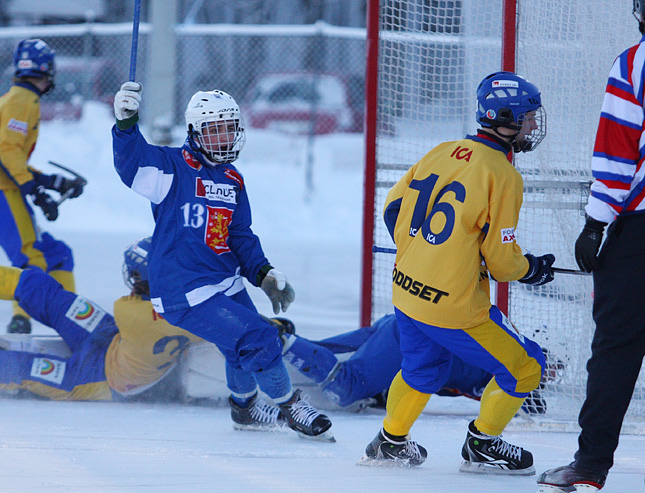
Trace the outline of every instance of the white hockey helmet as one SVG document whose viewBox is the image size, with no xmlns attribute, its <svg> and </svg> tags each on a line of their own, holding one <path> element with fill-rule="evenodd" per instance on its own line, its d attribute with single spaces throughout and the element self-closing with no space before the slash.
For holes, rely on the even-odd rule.
<svg viewBox="0 0 645 493">
<path fill-rule="evenodd" d="M 230 163 L 236 160 L 245 142 L 245 134 L 239 106 L 229 94 L 219 90 L 199 91 L 193 95 L 186 108 L 185 117 L 190 146 L 196 151 L 201 152 L 210 161 L 216 164 L 221 163 Z"/>
</svg>

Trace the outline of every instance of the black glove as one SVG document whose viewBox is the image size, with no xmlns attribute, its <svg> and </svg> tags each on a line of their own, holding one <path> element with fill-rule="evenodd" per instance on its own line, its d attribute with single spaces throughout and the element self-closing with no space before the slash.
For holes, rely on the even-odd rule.
<svg viewBox="0 0 645 493">
<path fill-rule="evenodd" d="M 68 198 L 75 198 L 79 196 L 83 193 L 83 188 L 85 184 L 85 181 L 79 178 L 71 179 L 66 178 L 61 175 L 56 175 L 56 180 L 52 189 L 58 191 L 62 195 L 63 195 L 69 192 Z"/>
<path fill-rule="evenodd" d="M 83 188 L 86 183 L 82 178 L 69 179 L 59 174 L 48 175 L 41 173 L 34 173 L 34 179 L 37 185 L 42 186 L 47 189 L 57 191 L 62 195 L 69 191 L 70 191 L 68 198 L 74 198 L 79 196 L 83 193 Z"/>
<path fill-rule="evenodd" d="M 527 273 L 523 278 L 519 279 L 519 282 L 535 286 L 539 286 L 547 283 L 553 281 L 554 277 L 551 267 L 555 260 L 555 256 L 552 254 L 548 254 L 538 257 L 536 257 L 531 254 L 524 254 L 529 263 L 529 268 Z"/>
<path fill-rule="evenodd" d="M 603 233 L 607 223 L 601 222 L 588 216 L 584 227 L 575 243 L 575 255 L 576 261 L 580 269 L 585 272 L 591 272 L 597 268 L 598 264 L 597 256 L 603 237 Z"/>
<path fill-rule="evenodd" d="M 34 204 L 41 208 L 46 218 L 50 221 L 55 221 L 58 216 L 58 206 L 57 202 L 48 195 L 45 191 L 44 187 L 40 186 L 35 188 L 33 194 L 33 198 Z"/>
</svg>

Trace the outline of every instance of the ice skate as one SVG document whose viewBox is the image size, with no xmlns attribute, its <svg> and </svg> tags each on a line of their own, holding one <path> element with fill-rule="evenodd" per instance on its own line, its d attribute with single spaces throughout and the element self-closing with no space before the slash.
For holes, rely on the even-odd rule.
<svg viewBox="0 0 645 493">
<path fill-rule="evenodd" d="M 236 404 L 230 396 L 229 401 L 231 408 L 231 417 L 233 421 L 233 428 L 237 430 L 253 430 L 270 431 L 285 427 L 287 423 L 285 419 L 281 414 L 279 408 L 268 404 L 264 399 L 260 398 L 256 395 L 247 407 L 243 408 Z"/>
<path fill-rule="evenodd" d="M 481 433 L 475 428 L 474 421 L 469 424 L 469 428 L 466 439 L 462 449 L 462 456 L 464 461 L 460 467 L 460 472 L 487 474 L 514 475 L 534 475 L 533 458 L 531 453 L 518 446 L 513 445 L 505 441 L 499 436 L 492 436 Z"/>
<path fill-rule="evenodd" d="M 559 467 L 545 471 L 539 477 L 537 481 L 539 487 L 537 493 L 571 493 L 575 492 L 584 493 L 591 493 L 599 491 L 605 485 L 606 476 L 606 472 L 596 473 L 590 473 L 578 471 L 574 467 L 572 463 L 568 465 Z"/>
<path fill-rule="evenodd" d="M 409 439 L 409 435 L 405 437 L 396 437 L 400 439 L 386 436 L 381 429 L 376 437 L 370 442 L 366 448 L 366 454 L 358 461 L 358 465 L 367 466 L 389 466 L 408 467 L 421 465 L 427 457 L 427 453 L 426 449 Z"/>
<path fill-rule="evenodd" d="M 310 439 L 331 442 L 335 442 L 335 439 L 330 430 L 332 424 L 328 417 L 309 404 L 306 399 L 302 397 L 300 389 L 296 389 L 291 399 L 280 406 L 281 413 L 290 428 L 297 432 L 300 437 Z"/>
</svg>

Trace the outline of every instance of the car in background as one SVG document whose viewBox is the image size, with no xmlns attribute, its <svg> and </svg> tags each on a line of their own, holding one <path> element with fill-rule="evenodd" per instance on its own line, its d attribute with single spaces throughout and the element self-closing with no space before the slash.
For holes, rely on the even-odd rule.
<svg viewBox="0 0 645 493">
<path fill-rule="evenodd" d="M 337 132 L 362 132 L 363 126 L 362 111 L 353 102 L 362 98 L 353 98 L 351 89 L 344 78 L 338 75 L 302 72 L 298 73 L 268 73 L 260 75 L 251 86 L 247 98 L 243 105 L 244 118 L 250 127 L 277 130 L 292 133 L 313 134 L 325 134 Z"/>
<path fill-rule="evenodd" d="M 102 102 L 111 105 L 115 94 L 119 89 L 121 80 L 125 80 L 115 66 L 109 59 L 101 57 L 74 57 L 57 55 L 55 59 L 56 68 L 55 83 L 55 88 L 40 100 L 41 120 L 45 121 L 54 119 L 77 120 L 81 118 L 83 109 L 83 103 L 88 100 Z M 3 76 L 1 94 L 5 93 L 10 87 L 14 68 L 11 66 L 4 70 Z"/>
</svg>

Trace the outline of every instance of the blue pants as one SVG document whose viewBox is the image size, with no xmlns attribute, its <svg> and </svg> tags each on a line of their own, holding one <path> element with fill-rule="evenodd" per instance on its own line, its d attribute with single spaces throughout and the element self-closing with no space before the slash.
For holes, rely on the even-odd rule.
<svg viewBox="0 0 645 493">
<path fill-rule="evenodd" d="M 413 319 L 396 308 L 395 311 L 400 331 L 401 345 L 403 357 L 401 369 L 403 378 L 406 383 L 419 392 L 433 394 L 443 388 L 450 376 L 452 364 L 455 358 L 470 362 L 496 377 L 497 384 L 509 395 L 520 398 L 524 398 L 539 385 L 545 363 L 545 358 L 539 345 L 533 341 L 519 334 L 497 307 L 493 305 L 490 309 L 489 320 L 475 327 L 464 329 L 443 328 L 422 323 Z"/>
<path fill-rule="evenodd" d="M 184 329 L 216 345 L 226 359 L 226 368 L 227 384 L 234 396 L 241 399 L 253 395 L 258 387 L 270 397 L 279 403 L 289 397 L 291 392 L 291 382 L 282 358 L 282 349 L 277 330 L 259 315 L 245 289 L 229 297 L 221 294 L 216 295 L 197 305 L 187 309 L 166 312 L 162 315 L 171 324 Z"/>
<path fill-rule="evenodd" d="M 13 266 L 23 268 L 31 265 L 39 267 L 47 272 L 55 270 L 72 271 L 74 266 L 72 251 L 68 245 L 46 233 L 41 233 L 36 226 L 32 209 L 17 190 L 0 191 L 0 239 L 0 244 Z"/>
<path fill-rule="evenodd" d="M 298 336 L 285 355 L 285 360 L 289 362 L 303 374 L 322 386 L 323 390 L 328 397 L 341 406 L 347 406 L 358 400 L 374 396 L 387 391 L 393 378 L 401 367 L 402 357 L 399 341 L 399 331 L 395 315 L 391 314 L 383 317 L 370 326 L 318 341 L 314 341 Z M 465 395 L 474 398 L 479 398 L 492 375 L 486 371 L 455 358 L 449 377 L 444 386 L 437 394 L 449 396 Z M 336 354 L 354 353 L 339 365 Z"/>
<path fill-rule="evenodd" d="M 28 268 L 21 274 L 15 296 L 23 309 L 38 321 L 55 329 L 61 336 L 73 353 L 68 359 L 46 354 L 37 354 L 15 351 L 0 351 L 0 387 L 5 389 L 22 388 L 43 396 L 59 400 L 80 398 L 110 400 L 111 396 L 105 374 L 105 354 L 110 343 L 118 331 L 112 316 L 88 300 L 64 290 L 61 285 L 38 268 Z"/>
</svg>

